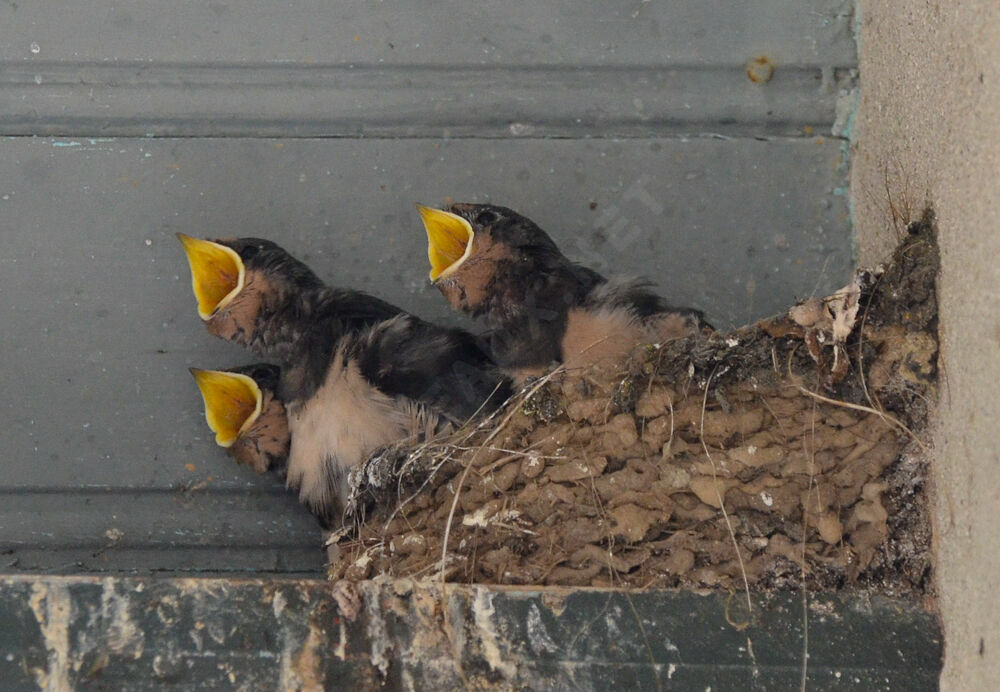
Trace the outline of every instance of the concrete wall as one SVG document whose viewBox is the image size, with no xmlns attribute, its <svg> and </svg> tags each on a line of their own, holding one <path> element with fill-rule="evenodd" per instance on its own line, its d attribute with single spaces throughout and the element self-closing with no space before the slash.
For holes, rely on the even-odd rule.
<svg viewBox="0 0 1000 692">
<path fill-rule="evenodd" d="M 880 0 L 863 2 L 859 16 L 861 92 L 853 160 L 852 198 L 862 261 L 875 259 L 894 242 L 887 199 L 917 214 L 926 201 L 937 210 L 942 251 L 941 316 L 943 378 L 934 463 L 939 599 L 946 635 L 945 690 L 995 690 L 1000 676 L 1000 605 L 996 595 L 1000 580 L 1000 533 L 997 510 L 1000 500 L 1000 329 L 1000 117 L 1000 4 L 993 0 Z"/>
</svg>

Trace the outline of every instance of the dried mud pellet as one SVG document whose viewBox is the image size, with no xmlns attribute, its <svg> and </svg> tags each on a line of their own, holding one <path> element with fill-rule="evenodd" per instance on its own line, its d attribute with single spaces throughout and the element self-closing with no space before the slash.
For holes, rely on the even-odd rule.
<svg viewBox="0 0 1000 692">
<path fill-rule="evenodd" d="M 641 431 L 642 441 L 654 447 L 659 447 L 671 437 L 672 427 L 672 419 L 668 416 L 661 416 L 646 421 L 642 426 Z"/>
<path fill-rule="evenodd" d="M 834 545 L 839 544 L 843 536 L 843 526 L 835 512 L 828 512 L 821 515 L 816 522 L 816 527 L 823 541 L 829 544 Z"/>
<path fill-rule="evenodd" d="M 550 483 L 542 487 L 539 499 L 542 501 L 547 501 L 553 504 L 557 502 L 572 503 L 575 499 L 572 490 L 560 484 Z"/>
<path fill-rule="evenodd" d="M 627 467 L 619 471 L 603 475 L 594 481 L 595 486 L 602 500 L 608 500 L 619 493 L 629 490 L 639 490 L 648 487 L 655 477 L 650 474 L 640 474 L 633 468 Z"/>
<path fill-rule="evenodd" d="M 434 500 L 436 505 L 440 505 L 450 501 L 454 493 L 454 485 L 458 482 L 455 478 L 453 481 L 442 485 L 437 488 L 434 494 Z"/>
<path fill-rule="evenodd" d="M 728 581 L 727 576 L 723 571 L 724 566 L 721 565 L 717 566 L 705 566 L 696 569 L 689 573 L 693 582 L 705 587 L 714 587 L 723 585 Z"/>
<path fill-rule="evenodd" d="M 586 399 L 571 402 L 567 407 L 567 414 L 572 421 L 581 421 L 585 420 L 592 423 L 600 422 L 605 418 L 608 408 L 608 401 L 600 399 Z"/>
<path fill-rule="evenodd" d="M 858 418 L 848 410 L 840 407 L 829 407 L 830 410 L 824 411 L 824 419 L 830 424 L 843 428 L 851 427 L 857 423 Z"/>
<path fill-rule="evenodd" d="M 741 411 L 735 411 L 731 413 L 715 412 L 706 412 L 704 431 L 706 437 L 717 437 L 725 439 L 735 435 L 745 436 L 757 432 L 763 424 L 764 411 L 759 406 Z"/>
<path fill-rule="evenodd" d="M 421 555 L 426 552 L 427 544 L 426 538 L 423 535 L 415 533 L 410 533 L 394 539 L 390 542 L 390 550 L 400 555 Z"/>
<path fill-rule="evenodd" d="M 857 444 L 858 439 L 852 430 L 844 429 L 840 429 L 835 432 L 829 437 L 828 444 L 833 447 L 838 448 L 847 448 Z"/>
<path fill-rule="evenodd" d="M 611 449 L 618 449 L 630 447 L 638 441 L 638 433 L 633 416 L 629 414 L 619 414 L 611 419 L 599 432 L 604 433 L 603 439 L 605 444 Z M 608 435 L 614 435 L 617 439 L 608 437 Z"/>
<path fill-rule="evenodd" d="M 679 575 L 685 574 L 692 569 L 695 563 L 695 555 L 692 551 L 682 548 L 680 548 L 673 551 L 660 563 L 664 569 L 672 574 Z"/>
<path fill-rule="evenodd" d="M 672 459 L 688 454 L 696 453 L 696 447 L 684 440 L 682 436 L 675 434 L 673 438 L 666 441 L 661 449 L 661 458 L 665 460 Z"/>
<path fill-rule="evenodd" d="M 488 498 L 492 498 L 494 494 L 491 487 L 490 489 L 479 487 L 464 489 L 459 496 L 459 501 L 458 506 L 465 512 L 473 512 L 479 508 Z"/>
<path fill-rule="evenodd" d="M 532 479 L 538 476 L 546 468 L 546 463 L 537 452 L 531 452 L 520 462 L 519 470 L 521 477 L 528 479 Z"/>
<path fill-rule="evenodd" d="M 576 518 L 567 520 L 560 526 L 559 543 L 563 550 L 571 553 L 588 544 L 595 543 L 607 538 L 609 534 L 607 526 L 600 520 Z"/>
<path fill-rule="evenodd" d="M 611 553 L 605 549 L 592 544 L 587 544 L 572 552 L 569 557 L 569 564 L 579 567 L 585 567 L 589 565 L 595 565 L 599 567 L 605 567 L 610 566 L 612 558 Z"/>
<path fill-rule="evenodd" d="M 816 480 L 801 493 L 800 498 L 800 503 L 806 511 L 812 514 L 820 513 L 824 511 L 828 508 L 837 504 L 838 498 L 837 488 L 833 485 L 823 479 Z"/>
<path fill-rule="evenodd" d="M 761 450 L 772 446 L 780 446 L 786 444 L 788 439 L 779 426 L 777 429 L 765 430 L 761 431 L 750 436 L 741 442 L 741 446 L 754 446 Z"/>
<path fill-rule="evenodd" d="M 657 487 L 658 480 L 649 492 L 628 491 L 610 499 L 605 506 L 609 509 L 628 504 L 635 504 L 645 509 L 656 511 L 663 515 L 663 520 L 668 519 L 674 505 L 668 493 Z"/>
<path fill-rule="evenodd" d="M 690 484 L 691 491 L 696 495 L 701 502 L 717 509 L 721 508 L 721 498 L 725 496 L 726 490 L 738 482 L 734 480 L 708 476 L 696 476 L 691 479 Z"/>
<path fill-rule="evenodd" d="M 868 523 L 851 532 L 848 540 L 855 552 L 855 559 L 851 572 L 855 575 L 867 567 L 886 537 L 885 529 Z"/>
<path fill-rule="evenodd" d="M 474 468 L 481 468 L 489 465 L 497 461 L 502 457 L 507 456 L 507 452 L 500 448 L 480 447 L 476 449 L 472 464 Z"/>
<path fill-rule="evenodd" d="M 578 569 L 570 567 L 557 567 L 550 572 L 545 580 L 545 584 L 575 586 L 587 586 L 596 575 L 600 573 L 603 568 L 601 565 L 590 565 L 586 567 Z"/>
<path fill-rule="evenodd" d="M 646 509 L 634 504 L 625 504 L 610 510 L 610 514 L 612 522 L 612 530 L 616 536 L 620 536 L 630 543 L 635 543 L 644 539 L 655 525 L 661 522 L 665 523 L 670 514 L 665 516 L 661 513 Z"/>
<path fill-rule="evenodd" d="M 554 482 L 570 482 L 598 476 L 602 473 L 607 465 L 607 459 L 603 457 L 597 457 L 586 460 L 567 460 L 557 463 L 550 463 L 544 475 Z"/>
<path fill-rule="evenodd" d="M 506 492 L 512 487 L 521 470 L 522 460 L 512 460 L 493 472 L 486 480 L 487 487 L 500 492 Z"/>
<path fill-rule="evenodd" d="M 902 445 L 895 441 L 890 442 L 883 442 L 877 445 L 867 454 L 860 460 L 861 466 L 865 469 L 869 476 L 873 478 L 881 475 L 886 468 L 892 464 L 899 455 L 902 449 Z"/>
<path fill-rule="evenodd" d="M 786 486 L 789 482 L 788 480 L 766 474 L 762 474 L 750 481 L 742 483 L 739 488 L 743 492 L 752 495 L 760 493 L 763 490 L 769 490 L 773 488 Z"/>
<path fill-rule="evenodd" d="M 761 489 L 752 493 L 740 493 L 744 498 L 737 499 L 736 490 L 731 491 L 726 497 L 728 503 L 731 497 L 734 505 L 745 502 L 745 506 L 760 512 L 777 515 L 786 518 L 796 515 L 800 507 L 800 499 L 802 488 L 796 483 L 787 483 L 780 485 Z"/>
<path fill-rule="evenodd" d="M 571 433 L 571 428 L 562 426 L 540 426 L 528 435 L 527 440 L 532 447 L 537 447 L 542 445 L 561 446 L 567 442 Z"/>
<path fill-rule="evenodd" d="M 587 445 L 594 439 L 594 428 L 591 426 L 583 425 L 574 429 L 571 440 L 576 445 Z"/>
<path fill-rule="evenodd" d="M 698 502 L 694 507 L 689 509 L 681 507 L 675 507 L 673 513 L 673 517 L 686 522 L 700 523 L 710 520 L 718 516 L 718 509 L 702 503 Z"/>
<path fill-rule="evenodd" d="M 671 464 L 669 461 L 662 464 L 659 474 L 659 480 L 654 482 L 652 486 L 655 490 L 669 494 L 680 490 L 689 488 L 691 476 L 690 472 L 686 469 L 679 465 Z"/>
<path fill-rule="evenodd" d="M 797 399 L 793 399 L 778 397 L 770 397 L 763 401 L 766 412 L 767 410 L 777 421 L 783 423 L 792 419 L 802 408 L 805 402 Z M 788 388 L 791 392 L 791 396 L 798 397 L 803 397 L 796 387 Z"/>
<path fill-rule="evenodd" d="M 344 570 L 344 579 L 351 581 L 360 581 L 368 578 L 372 572 L 373 562 L 371 558 L 366 555 L 357 560 Z"/>
<path fill-rule="evenodd" d="M 544 523 L 554 513 L 555 509 L 551 504 L 538 499 L 533 502 L 521 505 L 521 510 L 528 519 L 535 524 L 540 525 Z"/>
<path fill-rule="evenodd" d="M 525 485 L 523 489 L 520 490 L 515 500 L 515 504 L 519 506 L 526 505 L 537 501 L 540 496 L 540 489 L 537 483 L 532 482 Z"/>
<path fill-rule="evenodd" d="M 744 465 L 751 467 L 760 467 L 778 463 L 784 458 L 787 453 L 786 449 L 777 446 L 760 448 L 753 444 L 731 448 L 726 453 L 728 457 Z"/>
<path fill-rule="evenodd" d="M 851 485 L 845 486 L 837 485 L 837 500 L 835 504 L 840 507 L 845 508 L 851 507 L 858 502 L 861 496 L 861 489 L 868 478 L 863 474 L 859 473 L 857 478 Z"/>
<path fill-rule="evenodd" d="M 840 469 L 829 476 L 830 480 L 840 487 L 855 487 L 861 481 L 865 480 L 868 476 L 864 469 L 849 462 L 842 460 Z"/>
<path fill-rule="evenodd" d="M 772 536 L 765 551 L 771 554 L 779 555 L 797 565 L 801 563 L 802 547 L 794 543 L 785 535 L 779 533 Z"/>
<path fill-rule="evenodd" d="M 865 499 L 854 506 L 851 516 L 851 524 L 869 523 L 879 525 L 884 525 L 888 518 L 888 514 L 883 505 L 881 499 L 881 491 L 876 490 L 874 495 L 870 489 L 880 487 L 884 490 L 884 484 L 878 483 L 870 483 L 865 486 L 863 493 Z"/>
<path fill-rule="evenodd" d="M 644 418 L 652 418 L 661 416 L 669 410 L 673 401 L 672 393 L 666 390 L 658 388 L 641 394 L 636 402 L 635 409 L 635 415 Z"/>
</svg>

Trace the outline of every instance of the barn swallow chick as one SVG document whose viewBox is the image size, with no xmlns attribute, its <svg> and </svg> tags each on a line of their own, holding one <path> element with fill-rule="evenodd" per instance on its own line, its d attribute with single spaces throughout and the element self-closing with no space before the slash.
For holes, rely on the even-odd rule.
<svg viewBox="0 0 1000 692">
<path fill-rule="evenodd" d="M 490 330 L 487 339 L 497 362 L 516 379 L 540 375 L 559 362 L 571 368 L 600 364 L 617 364 L 639 343 L 659 343 L 697 333 L 708 326 L 699 310 L 672 307 L 652 291 L 648 282 L 633 280 L 611 280 L 566 258 L 548 235 L 531 220 L 507 208 L 492 205 L 452 204 L 445 211 L 417 205 L 427 233 L 430 278 L 454 309 L 484 318 Z"/>
<path fill-rule="evenodd" d="M 284 402 L 291 439 L 286 484 L 299 491 L 300 500 L 327 526 L 333 525 L 346 501 L 348 471 L 363 462 L 374 450 L 416 435 L 426 435 L 460 424 L 481 411 L 491 411 L 507 399 L 509 383 L 471 333 L 432 325 L 390 304 L 359 291 L 327 287 L 304 265 L 271 241 L 250 238 L 210 241 L 179 236 L 187 251 L 199 314 L 210 332 L 280 362 L 279 398 Z"/>
<path fill-rule="evenodd" d="M 193 291 L 197 301 L 198 314 L 211 334 L 248 348 L 258 355 L 286 360 L 288 349 L 302 336 L 298 330 L 307 328 L 312 316 L 336 317 L 347 330 L 354 330 L 380 322 L 403 313 L 401 309 L 360 291 L 327 287 L 308 267 L 271 241 L 255 238 L 205 240 L 178 233 L 178 237 L 184 247 L 191 270 Z"/>
<path fill-rule="evenodd" d="M 203 397 L 206 421 L 215 435 L 216 443 L 225 449 L 238 463 L 247 465 L 258 473 L 272 471 L 284 479 L 291 439 L 284 405 L 277 394 L 280 370 L 277 366 L 262 363 L 221 371 L 190 368 Z"/>
</svg>

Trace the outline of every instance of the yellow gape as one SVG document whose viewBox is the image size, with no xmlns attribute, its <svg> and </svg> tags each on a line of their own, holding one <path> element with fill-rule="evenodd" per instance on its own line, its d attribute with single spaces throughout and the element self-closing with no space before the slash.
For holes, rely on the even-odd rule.
<svg viewBox="0 0 1000 692">
<path fill-rule="evenodd" d="M 177 237 L 183 244 L 191 269 L 193 290 L 198 304 L 198 313 L 202 320 L 208 320 L 214 312 L 231 302 L 244 286 L 245 274 L 244 264 L 238 254 L 230 248 L 211 241 L 194 238 L 178 232 Z"/>
<path fill-rule="evenodd" d="M 471 224 L 461 217 L 452 213 L 423 206 L 416 205 L 428 235 L 428 256 L 431 264 L 430 281 L 445 277 L 458 268 L 471 252 L 474 234 Z"/>
<path fill-rule="evenodd" d="M 262 405 L 262 393 L 254 380 L 246 375 L 222 371 L 203 370 L 191 368 L 204 400 L 206 421 L 216 436 L 217 445 L 229 448 L 243 432 L 250 427 L 260 414 Z"/>
</svg>

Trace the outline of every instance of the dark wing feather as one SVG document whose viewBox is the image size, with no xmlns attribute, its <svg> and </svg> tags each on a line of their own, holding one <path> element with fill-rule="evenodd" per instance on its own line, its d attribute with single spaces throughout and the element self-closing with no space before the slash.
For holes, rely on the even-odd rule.
<svg viewBox="0 0 1000 692">
<path fill-rule="evenodd" d="M 660 314 L 673 313 L 692 317 L 700 328 L 711 327 L 706 321 L 703 312 L 692 308 L 672 306 L 652 290 L 652 282 L 642 279 L 614 279 L 596 286 L 587 297 L 584 306 L 594 309 L 605 307 L 626 308 L 639 318 L 653 317 Z"/>
<path fill-rule="evenodd" d="M 493 410 L 510 395 L 510 384 L 472 335 L 461 330 L 444 328 L 423 321 L 411 315 L 402 315 L 381 324 L 362 334 L 356 343 L 352 355 L 356 358 L 363 375 L 382 391 L 388 394 L 407 397 L 424 404 L 461 423 L 479 410 Z"/>
</svg>

